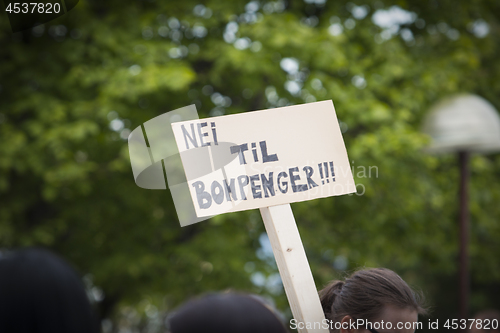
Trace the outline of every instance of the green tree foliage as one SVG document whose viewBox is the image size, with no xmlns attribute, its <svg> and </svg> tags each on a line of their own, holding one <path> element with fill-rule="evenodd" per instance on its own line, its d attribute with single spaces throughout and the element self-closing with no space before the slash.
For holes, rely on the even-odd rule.
<svg viewBox="0 0 500 333">
<path fill-rule="evenodd" d="M 433 317 L 456 318 L 458 233 L 457 214 L 458 167 L 454 156 L 431 157 L 422 151 L 429 139 L 420 133 L 421 120 L 433 103 L 450 94 L 469 92 L 481 95 L 500 109 L 500 34 L 498 1 L 403 0 L 395 1 L 234 1 L 99 1 L 81 1 L 73 11 L 51 22 L 22 33 L 11 34 L 6 18 L 0 24 L 0 245 L 4 248 L 44 245 L 71 261 L 93 289 L 101 318 L 113 318 L 115 326 L 134 325 L 145 330 L 162 326 L 156 309 L 167 311 L 189 297 L 208 291 L 230 288 L 271 295 L 280 309 L 289 312 L 283 290 L 276 286 L 276 266 L 262 247 L 264 230 L 258 210 L 229 214 L 180 229 L 169 192 L 144 190 L 134 185 L 126 141 L 129 131 L 157 115 L 190 104 L 196 104 L 201 117 L 206 117 L 332 99 L 338 115 L 360 194 L 292 204 L 318 287 L 358 266 L 384 266 L 394 269 L 410 282 L 424 290 L 434 308 Z M 472 311 L 500 305 L 494 294 L 500 289 L 499 192 L 500 160 L 496 154 L 471 158 L 471 245 Z M 294 129 L 282 128 L 285 133 L 296 134 Z M 150 321 L 139 318 L 145 312 Z"/>
</svg>

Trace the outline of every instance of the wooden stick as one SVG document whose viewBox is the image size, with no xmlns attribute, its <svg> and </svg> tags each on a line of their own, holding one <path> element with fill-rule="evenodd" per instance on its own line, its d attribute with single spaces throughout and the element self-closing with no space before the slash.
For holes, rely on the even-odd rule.
<svg viewBox="0 0 500 333">
<path fill-rule="evenodd" d="M 284 204 L 282 205 L 260 208 L 261 213 L 283 283 L 287 297 L 289 301 L 294 318 L 301 326 L 297 325 L 299 333 L 329 333 L 328 329 L 322 328 L 326 322 L 314 281 L 300 237 L 290 204 Z"/>
</svg>

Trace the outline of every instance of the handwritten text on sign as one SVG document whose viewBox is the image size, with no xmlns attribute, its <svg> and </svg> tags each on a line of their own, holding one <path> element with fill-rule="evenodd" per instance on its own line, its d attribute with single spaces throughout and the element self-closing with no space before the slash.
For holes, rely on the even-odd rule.
<svg viewBox="0 0 500 333">
<path fill-rule="evenodd" d="M 313 103 L 184 122 L 173 123 L 172 126 L 183 164 L 196 212 L 199 217 L 269 206 L 355 192 L 355 186 L 352 176 L 346 151 L 332 101 L 323 101 Z"/>
</svg>

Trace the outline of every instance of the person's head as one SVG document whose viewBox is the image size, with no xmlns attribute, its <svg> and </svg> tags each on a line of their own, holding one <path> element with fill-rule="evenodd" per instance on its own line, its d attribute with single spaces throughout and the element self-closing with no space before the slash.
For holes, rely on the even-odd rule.
<svg viewBox="0 0 500 333">
<path fill-rule="evenodd" d="M 470 333 L 496 333 L 500 332 L 500 312 L 496 310 L 490 309 L 488 310 L 484 310 L 477 313 L 474 317 L 475 321 L 470 325 Z"/>
<path fill-rule="evenodd" d="M 228 293 L 226 294 L 214 294 L 190 301 L 177 310 L 168 320 L 170 333 L 197 333 L 201 332 L 208 333 L 287 333 L 286 329 L 278 317 L 269 308 L 256 298 L 252 296 L 239 294 Z"/>
<path fill-rule="evenodd" d="M 11 252 L 3 252 L 0 256 L 0 332 L 35 333 L 93 333 L 97 331 L 90 304 L 82 283 L 78 276 L 65 261 L 46 250 L 30 248 Z"/>
<path fill-rule="evenodd" d="M 320 291 L 320 297 L 325 316 L 330 322 L 331 332 L 351 333 L 358 332 L 362 333 L 370 332 L 370 329 L 380 333 L 397 332 L 409 333 L 414 331 L 413 323 L 418 322 L 418 314 L 424 314 L 425 310 L 421 303 L 421 298 L 408 285 L 401 277 L 391 270 L 382 268 L 359 270 L 343 281 L 333 281 Z M 354 321 L 356 325 L 346 325 Z M 362 325 L 368 322 L 374 325 Z M 402 327 L 398 328 L 398 323 L 402 323 Z M 385 325 L 380 325 L 383 321 Z M 411 328 L 405 328 L 410 326 L 411 322 Z"/>
</svg>

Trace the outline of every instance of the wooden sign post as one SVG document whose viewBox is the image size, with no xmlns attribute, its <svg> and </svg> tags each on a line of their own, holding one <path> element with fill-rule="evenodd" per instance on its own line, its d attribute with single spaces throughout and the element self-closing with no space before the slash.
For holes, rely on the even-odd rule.
<svg viewBox="0 0 500 333">
<path fill-rule="evenodd" d="M 302 333 L 329 333 L 312 275 L 291 208 L 290 203 L 337 195 L 352 193 L 356 191 L 346 151 L 332 101 L 323 101 L 306 104 L 226 116 L 172 123 L 172 128 L 185 172 L 196 215 L 202 217 L 256 208 L 260 210 L 298 330 Z"/>
<path fill-rule="evenodd" d="M 295 221 L 290 204 L 282 204 L 282 205 L 260 208 L 260 210 L 264 223 L 273 251 L 294 318 L 297 322 L 304 323 L 304 328 L 299 328 L 298 332 L 315 332 L 328 333 L 329 329 L 325 329 L 319 323 L 323 324 L 325 318 L 313 278 Z M 316 329 L 314 323 L 318 323 Z M 309 322 L 310 329 L 307 327 Z"/>
</svg>

